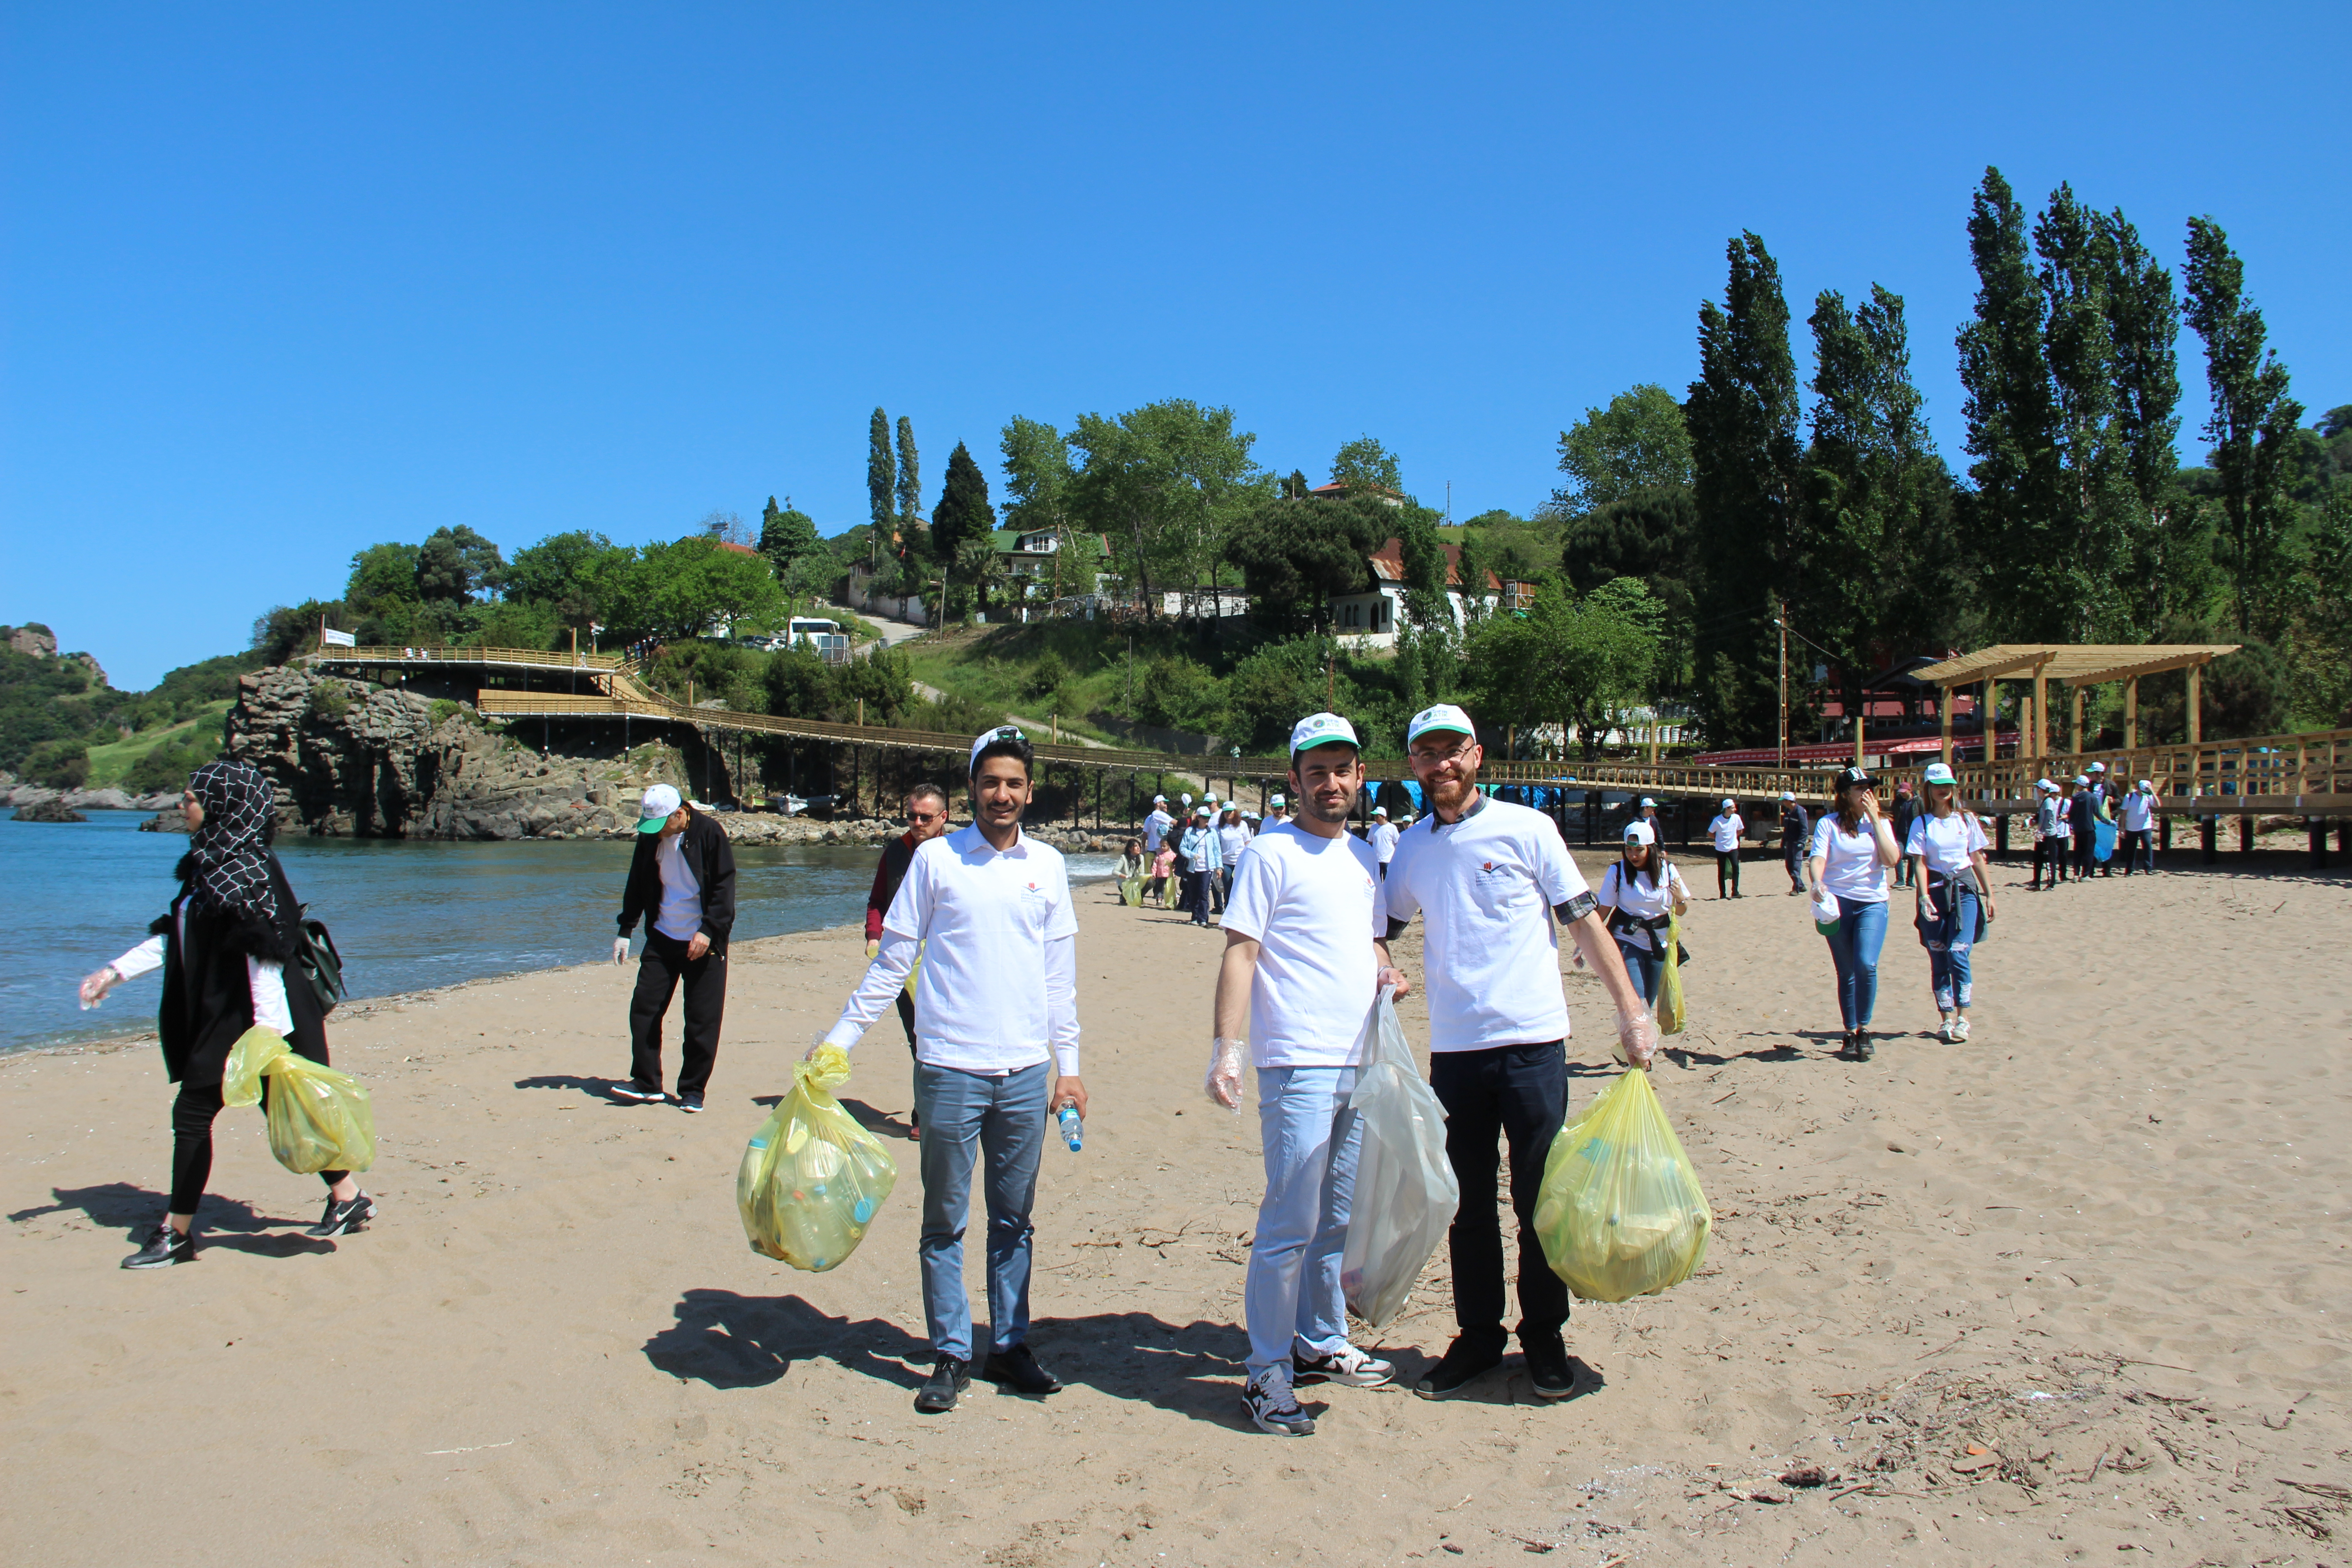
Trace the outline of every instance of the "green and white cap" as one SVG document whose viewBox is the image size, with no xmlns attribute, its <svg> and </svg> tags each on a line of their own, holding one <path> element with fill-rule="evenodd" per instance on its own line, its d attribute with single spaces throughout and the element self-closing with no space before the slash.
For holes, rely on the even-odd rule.
<svg viewBox="0 0 2352 1568">
<path fill-rule="evenodd" d="M 1409 723 L 1406 742 L 1409 746 L 1423 733 L 1437 731 L 1457 732 L 1475 739 L 1476 731 L 1470 718 L 1464 710 L 1454 704 L 1440 703 L 1425 709 L 1415 714 Z"/>
<path fill-rule="evenodd" d="M 1956 784 L 1956 778 L 1952 769 L 1941 762 L 1927 764 L 1923 775 L 1923 782 L 1927 784 Z"/>
<path fill-rule="evenodd" d="M 1344 717 L 1328 711 L 1312 714 L 1299 721 L 1294 727 L 1290 740 L 1290 752 L 1294 757 L 1300 752 L 1328 744 L 1339 743 L 1360 751 L 1360 742 L 1351 723 Z"/>
<path fill-rule="evenodd" d="M 642 834 L 652 834 L 660 832 L 671 816 L 678 810 L 682 803 L 680 793 L 675 786 L 666 784 L 656 784 L 647 787 L 640 800 L 640 817 L 636 830 Z"/>
</svg>

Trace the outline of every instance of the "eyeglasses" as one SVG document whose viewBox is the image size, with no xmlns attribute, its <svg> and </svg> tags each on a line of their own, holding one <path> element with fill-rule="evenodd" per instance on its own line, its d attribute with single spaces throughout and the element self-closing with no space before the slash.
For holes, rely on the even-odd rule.
<svg viewBox="0 0 2352 1568">
<path fill-rule="evenodd" d="M 1409 759 L 1416 764 L 1433 765 L 1464 758 L 1476 744 L 1475 739 L 1465 739 L 1457 745 L 1442 751 L 1426 747 L 1409 748 Z"/>
</svg>

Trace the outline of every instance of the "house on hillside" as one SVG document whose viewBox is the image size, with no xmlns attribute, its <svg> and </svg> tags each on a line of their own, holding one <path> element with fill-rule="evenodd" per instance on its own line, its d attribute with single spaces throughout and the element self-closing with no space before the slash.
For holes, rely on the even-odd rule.
<svg viewBox="0 0 2352 1568">
<path fill-rule="evenodd" d="M 1085 599 L 1100 593 L 1107 574 L 1097 571 L 1091 582 L 1078 583 L 1068 567 L 1055 571 L 1064 539 L 1053 530 L 1034 531 L 1003 528 L 991 532 L 991 542 L 1003 566 L 1008 580 L 1003 595 L 1016 606 L 1016 613 L 1023 621 L 1031 618 L 1031 601 L 1056 603 L 1072 598 Z M 1088 535 L 1094 542 L 1097 561 L 1108 559 L 1108 546 L 1105 535 Z"/>
<path fill-rule="evenodd" d="M 1346 481 L 1334 481 L 1322 486 L 1310 488 L 1306 493 L 1309 498 L 1331 500 L 1344 500 L 1360 493 L 1384 505 L 1400 508 L 1404 504 L 1405 498 L 1398 492 L 1376 484 L 1355 485 Z"/>
<path fill-rule="evenodd" d="M 1401 539 L 1392 536 L 1367 559 L 1364 584 L 1355 592 L 1333 595 L 1329 601 L 1331 621 L 1336 636 L 1360 647 L 1392 647 L 1399 628 L 1409 621 L 1404 601 L 1405 586 Z M 1467 625 L 1468 605 L 1460 571 L 1460 546 L 1449 543 L 1442 545 L 1447 563 L 1447 603 L 1456 631 Z M 1489 571 L 1473 591 L 1475 598 L 1489 605 L 1500 605 L 1508 595 L 1513 608 L 1533 595 L 1533 584 L 1516 583 L 1507 585 Z"/>
</svg>

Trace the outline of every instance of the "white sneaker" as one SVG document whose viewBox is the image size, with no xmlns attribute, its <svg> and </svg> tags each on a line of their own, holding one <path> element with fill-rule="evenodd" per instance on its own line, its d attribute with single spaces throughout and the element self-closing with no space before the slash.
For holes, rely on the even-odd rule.
<svg viewBox="0 0 2352 1568">
<path fill-rule="evenodd" d="M 1958 1042 L 1966 1042 L 1969 1037 L 1970 1027 L 1969 1019 L 1964 1016 L 1955 1017 L 1953 1025 L 1954 1035 Z"/>
<path fill-rule="evenodd" d="M 1395 1370 L 1392 1363 L 1371 1355 L 1350 1344 L 1343 1344 L 1338 1352 L 1316 1357 L 1303 1356 L 1294 1348 L 1291 1379 L 1296 1386 L 1327 1382 L 1359 1387 L 1376 1387 L 1392 1381 Z"/>
<path fill-rule="evenodd" d="M 1958 1043 L 1959 1037 L 1953 1016 L 1947 1015 L 1943 1017 L 1938 1033 L 1939 1038 L 1945 1043 Z"/>
<path fill-rule="evenodd" d="M 1315 1420 L 1299 1406 L 1292 1392 L 1290 1380 L 1285 1369 L 1276 1366 L 1247 1382 L 1242 1398 L 1244 1412 L 1261 1430 L 1282 1436 L 1302 1436 L 1314 1435 Z"/>
</svg>

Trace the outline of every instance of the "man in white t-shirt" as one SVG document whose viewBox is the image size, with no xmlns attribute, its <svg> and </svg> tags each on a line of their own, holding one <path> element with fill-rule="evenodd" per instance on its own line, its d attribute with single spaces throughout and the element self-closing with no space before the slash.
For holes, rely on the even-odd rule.
<svg viewBox="0 0 2352 1568">
<path fill-rule="evenodd" d="M 1718 813 L 1709 823 L 1708 829 L 1716 855 L 1717 867 L 1718 900 L 1739 897 L 1739 840 L 1745 826 L 1744 818 L 1739 815 L 1736 799 L 1725 798 Z"/>
<path fill-rule="evenodd" d="M 1263 826 L 1269 828 L 1291 821 L 1285 795 L 1277 793 L 1269 797 L 1268 811 Z"/>
<path fill-rule="evenodd" d="M 1208 1090 L 1222 1105 L 1239 1110 L 1244 1052 L 1251 1052 L 1256 1070 L 1265 1185 L 1247 1267 L 1244 1304 L 1251 1343 L 1243 1401 L 1245 1413 L 1263 1431 L 1311 1436 L 1315 1420 L 1297 1404 L 1295 1384 L 1327 1381 L 1370 1387 L 1391 1380 L 1394 1367 L 1349 1344 L 1340 1272 L 1361 1127 L 1347 1102 L 1355 1086 L 1357 1042 L 1381 985 L 1405 990 L 1404 977 L 1389 965 L 1376 859 L 1346 828 L 1363 779 L 1358 738 L 1347 719 L 1319 712 L 1299 721 L 1291 739 L 1290 781 L 1300 795 L 1297 819 L 1269 823 L 1241 859 L 1224 922 L 1225 948 L 1216 986 Z"/>
<path fill-rule="evenodd" d="M 1414 1385 L 1424 1397 L 1446 1397 L 1501 1363 L 1508 1340 L 1501 1240 L 1496 1216 L 1498 1137 L 1508 1142 L 1512 1205 L 1518 1220 L 1518 1336 L 1537 1396 L 1562 1399 L 1573 1393 L 1572 1369 L 1560 1334 L 1570 1311 L 1566 1286 L 1547 1263 L 1533 1225 L 1544 1163 L 1567 1111 L 1565 1043 L 1570 1026 L 1560 978 L 1558 927 L 1565 926 L 1616 1007 L 1620 1038 L 1633 1065 L 1645 1068 L 1659 1043 L 1656 1026 L 1597 914 L 1595 900 L 1553 822 L 1537 810 L 1480 795 L 1475 785 L 1484 753 L 1468 714 L 1448 703 L 1418 712 L 1408 726 L 1407 755 L 1431 811 L 1401 838 L 1384 889 L 1391 941 L 1420 912 L 1424 918 L 1424 973 L 1431 1024 L 1431 1085 L 1447 1111 L 1447 1153 L 1461 1186 L 1461 1203 L 1449 1236 L 1457 1334 L 1441 1362 Z"/>
<path fill-rule="evenodd" d="M 2118 816 L 2119 829 L 2116 857 L 2124 860 L 2124 876 L 2127 879 L 2138 868 L 2154 873 L 2154 828 L 2156 814 L 2156 799 L 2151 781 L 2144 779 L 2122 797 Z"/>
<path fill-rule="evenodd" d="M 1399 829 L 1391 824 L 1385 806 L 1374 806 L 1372 813 L 1372 822 L 1366 840 L 1374 850 L 1379 865 L 1381 877 L 1385 879 L 1399 839 Z"/>
<path fill-rule="evenodd" d="M 880 949 L 835 1025 L 818 1043 L 852 1048 L 897 995 L 920 952 L 924 970 L 916 1002 L 916 1099 L 924 1134 L 920 1145 L 923 1209 L 919 1257 L 935 1368 L 915 1400 L 919 1412 L 950 1410 L 970 1380 L 976 1351 L 961 1250 L 976 1160 L 986 1157 L 987 1284 L 992 1332 L 982 1374 L 1025 1394 L 1049 1394 L 1062 1387 L 1027 1347 L 1034 1189 L 1047 1118 L 1065 1104 L 1086 1115 L 1075 998 L 1076 921 L 1062 854 L 1019 829 L 1033 792 L 1032 745 L 1017 728 L 1007 725 L 980 736 L 970 750 L 973 826 L 919 847 L 884 921 Z"/>
<path fill-rule="evenodd" d="M 1167 798 L 1162 794 L 1153 796 L 1152 810 L 1143 822 L 1143 843 L 1147 856 L 1157 856 L 1167 832 L 1174 826 L 1174 819 L 1167 808 Z"/>
</svg>

